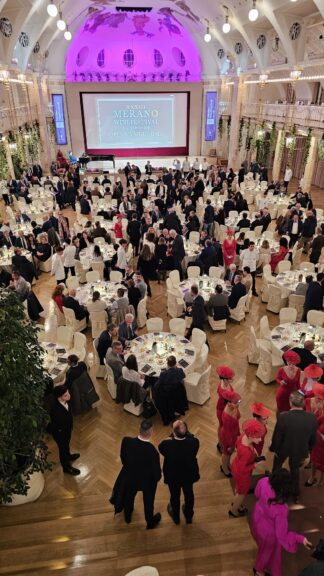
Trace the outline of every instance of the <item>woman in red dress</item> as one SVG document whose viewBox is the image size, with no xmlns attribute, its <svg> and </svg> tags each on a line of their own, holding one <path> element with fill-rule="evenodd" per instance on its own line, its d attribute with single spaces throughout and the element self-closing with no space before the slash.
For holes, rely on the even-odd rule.
<svg viewBox="0 0 324 576">
<path fill-rule="evenodd" d="M 319 480 L 318 485 L 322 486 L 324 483 L 324 415 L 320 419 L 316 437 L 316 441 L 310 456 L 311 460 L 312 470 L 311 477 L 306 481 L 305 486 L 308 487 L 312 486 L 317 483 L 317 472 L 319 472 Z"/>
<path fill-rule="evenodd" d="M 287 365 L 279 368 L 276 378 L 276 381 L 279 385 L 276 392 L 276 397 L 277 409 L 279 413 L 291 410 L 290 409 L 289 397 L 291 392 L 298 390 L 300 387 L 300 381 L 301 371 L 297 366 L 301 361 L 300 355 L 290 349 L 283 354 L 283 358 Z"/>
<path fill-rule="evenodd" d="M 216 412 L 219 424 L 218 429 L 218 438 L 220 435 L 220 428 L 222 424 L 222 414 L 224 410 L 225 406 L 225 400 L 223 397 L 223 392 L 226 390 L 234 391 L 233 384 L 233 380 L 235 373 L 231 368 L 225 365 L 221 365 L 216 368 L 216 372 L 219 376 L 220 380 L 217 390 L 217 393 L 219 397 L 217 403 L 216 408 Z M 220 454 L 221 452 L 221 447 L 220 442 L 217 445 L 217 449 Z"/>
<path fill-rule="evenodd" d="M 304 378 L 302 383 L 301 388 L 305 396 L 305 410 L 309 412 L 311 409 L 311 399 L 314 398 L 314 394 L 313 389 L 314 385 L 318 382 L 322 375 L 323 371 L 321 367 L 316 364 L 311 364 L 304 369 Z"/>
<path fill-rule="evenodd" d="M 234 237 L 234 231 L 230 229 L 227 230 L 227 235 L 223 242 L 222 247 L 225 271 L 228 268 L 230 264 L 234 263 L 234 261 L 236 254 L 236 241 Z"/>
<path fill-rule="evenodd" d="M 227 478 L 232 476 L 230 468 L 230 459 L 235 449 L 236 441 L 240 434 L 239 423 L 240 415 L 239 408 L 239 404 L 241 400 L 241 396 L 233 390 L 224 390 L 222 393 L 225 403 L 225 407 L 222 414 L 222 422 L 220 430 L 220 439 L 222 455 L 222 462 L 220 468 L 221 471 Z"/>
<path fill-rule="evenodd" d="M 231 467 L 232 473 L 235 483 L 235 496 L 228 514 L 232 517 L 239 517 L 247 514 L 247 509 L 242 506 L 245 496 L 249 493 L 251 475 L 256 463 L 266 459 L 262 456 L 258 456 L 253 444 L 258 444 L 261 440 L 264 429 L 261 423 L 254 419 L 250 419 L 243 423 L 243 434 L 238 438 L 236 446 L 237 452 L 236 456 L 233 461 Z"/>
<path fill-rule="evenodd" d="M 251 405 L 250 409 L 252 413 L 253 418 L 262 424 L 263 428 L 263 432 L 261 437 L 261 441 L 257 444 L 252 445 L 256 451 L 258 456 L 262 455 L 264 445 L 265 437 L 267 433 L 267 429 L 266 425 L 271 414 L 271 411 L 262 403 L 255 403 Z"/>
<path fill-rule="evenodd" d="M 117 239 L 121 239 L 123 238 L 122 223 L 122 215 L 118 214 L 117 217 L 118 221 L 116 222 L 114 226 L 114 230 L 115 238 Z"/>
<path fill-rule="evenodd" d="M 285 259 L 289 251 L 288 246 L 288 242 L 286 238 L 280 238 L 279 245 L 279 251 L 275 253 L 271 256 L 270 264 L 272 273 L 274 273 L 276 268 L 279 263 Z"/>
</svg>

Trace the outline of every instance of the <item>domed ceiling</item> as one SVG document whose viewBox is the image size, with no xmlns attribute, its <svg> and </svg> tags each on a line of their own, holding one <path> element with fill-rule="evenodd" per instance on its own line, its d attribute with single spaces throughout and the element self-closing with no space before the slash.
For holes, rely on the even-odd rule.
<svg viewBox="0 0 324 576">
<path fill-rule="evenodd" d="M 167 9 L 162 8 L 157 11 L 134 12 L 109 10 L 100 11 L 91 13 L 84 24 L 75 35 L 69 47 L 66 62 L 66 81 L 140 81 L 187 81 L 196 82 L 201 81 L 201 64 L 199 51 L 190 34 L 177 18 Z"/>
</svg>

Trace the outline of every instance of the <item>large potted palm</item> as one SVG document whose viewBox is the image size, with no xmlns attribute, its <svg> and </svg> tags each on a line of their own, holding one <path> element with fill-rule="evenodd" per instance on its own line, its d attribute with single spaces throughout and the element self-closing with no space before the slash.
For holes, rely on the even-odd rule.
<svg viewBox="0 0 324 576">
<path fill-rule="evenodd" d="M 44 408 L 44 396 L 50 380 L 42 366 L 42 351 L 37 338 L 37 327 L 26 316 L 24 306 L 18 299 L 15 293 L 8 289 L 0 291 L 0 503 L 16 505 L 32 501 L 38 498 L 44 487 L 43 471 L 50 466 L 47 461 L 48 450 L 43 438 L 47 421 L 47 414 Z"/>
</svg>

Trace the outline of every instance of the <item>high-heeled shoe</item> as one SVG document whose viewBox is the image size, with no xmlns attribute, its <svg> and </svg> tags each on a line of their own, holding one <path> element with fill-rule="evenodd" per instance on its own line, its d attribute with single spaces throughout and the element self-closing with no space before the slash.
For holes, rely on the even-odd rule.
<svg viewBox="0 0 324 576">
<path fill-rule="evenodd" d="M 227 473 L 226 474 L 221 464 L 220 466 L 220 470 L 224 475 L 224 476 L 228 478 L 232 478 L 232 474 L 231 472 Z"/>
<path fill-rule="evenodd" d="M 238 518 L 242 517 L 246 515 L 246 512 L 240 512 L 238 513 L 240 514 L 236 515 L 230 510 L 229 509 L 228 514 L 229 516 L 234 518 Z"/>
</svg>

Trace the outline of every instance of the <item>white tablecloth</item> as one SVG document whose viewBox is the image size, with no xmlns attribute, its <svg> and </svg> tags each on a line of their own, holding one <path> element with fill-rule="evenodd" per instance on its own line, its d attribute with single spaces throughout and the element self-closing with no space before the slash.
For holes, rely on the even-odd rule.
<svg viewBox="0 0 324 576">
<path fill-rule="evenodd" d="M 226 282 L 222 279 L 218 279 L 210 278 L 207 276 L 201 276 L 197 278 L 188 279 L 180 283 L 179 287 L 182 292 L 184 299 L 188 302 L 187 296 L 189 293 L 192 285 L 197 285 L 199 289 L 199 293 L 204 299 L 207 303 L 211 295 L 215 293 L 215 288 L 217 284 L 221 285 L 223 288 L 223 290 L 226 290 Z"/>
<path fill-rule="evenodd" d="M 92 295 L 94 291 L 98 291 L 101 295 L 101 299 L 106 303 L 108 308 L 113 304 L 117 297 L 117 292 L 118 288 L 122 288 L 126 291 L 126 287 L 116 282 L 97 281 L 99 282 L 88 283 L 81 286 L 76 290 L 76 298 L 79 302 L 81 304 L 86 306 L 88 302 L 92 299 Z"/>
<path fill-rule="evenodd" d="M 62 346 L 58 344 L 46 342 L 42 342 L 41 345 L 44 351 L 43 356 L 43 366 L 49 374 L 54 382 L 55 383 L 61 381 L 68 368 L 67 359 L 68 353 L 66 349 Z"/>
<path fill-rule="evenodd" d="M 84 269 L 88 270 L 91 266 L 91 261 L 93 260 L 94 244 L 82 250 L 79 255 L 81 263 Z M 115 253 L 114 248 L 112 244 L 105 244 L 107 243 L 99 245 L 100 249 L 104 261 L 108 261 L 112 258 Z"/>
<path fill-rule="evenodd" d="M 162 370 L 167 368 L 167 358 L 171 355 L 175 355 L 179 367 L 183 368 L 185 372 L 189 370 L 195 360 L 196 354 L 193 345 L 186 338 L 169 333 L 161 332 L 149 333 L 132 340 L 127 350 L 127 354 L 134 354 L 137 359 L 139 371 L 149 376 L 158 376 Z"/>
<path fill-rule="evenodd" d="M 272 345 L 276 352 L 282 355 L 286 350 L 297 347 L 302 348 L 305 340 L 314 340 L 315 347 L 312 353 L 317 356 L 319 364 L 324 362 L 324 329 L 301 322 L 297 322 L 295 323 L 288 323 L 282 324 L 274 328 L 271 332 L 271 339 Z"/>
</svg>

